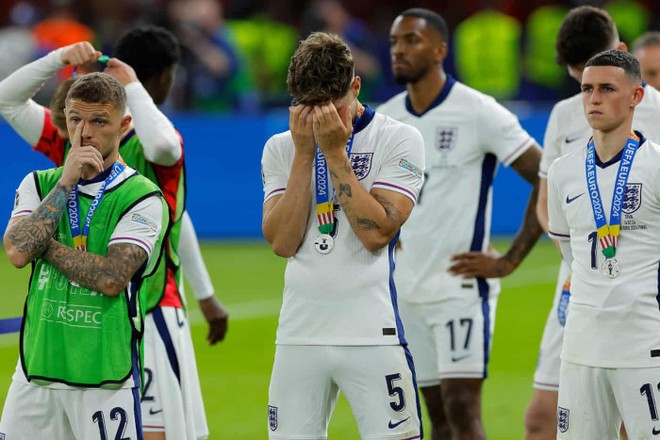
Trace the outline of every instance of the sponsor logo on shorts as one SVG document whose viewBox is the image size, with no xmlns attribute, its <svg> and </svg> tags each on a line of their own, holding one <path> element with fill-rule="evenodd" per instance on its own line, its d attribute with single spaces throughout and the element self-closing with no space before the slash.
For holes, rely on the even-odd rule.
<svg viewBox="0 0 660 440">
<path fill-rule="evenodd" d="M 388 426 L 389 429 L 394 429 L 408 420 L 411 417 L 408 417 L 404 419 L 396 422 L 392 422 L 392 420 L 389 421 Z"/>
<path fill-rule="evenodd" d="M 271 431 L 275 431 L 277 429 L 278 425 L 278 408 L 275 406 L 268 405 L 268 409 L 269 427 Z"/>
<path fill-rule="evenodd" d="M 558 430 L 562 433 L 568 432 L 569 427 L 569 422 L 570 410 L 558 406 L 557 419 L 557 424 Z"/>
<path fill-rule="evenodd" d="M 660 429 L 656 429 L 654 426 L 652 429 L 652 434 L 655 436 L 660 435 Z M 2 440 L 2 437 L 0 437 L 0 440 Z"/>
<path fill-rule="evenodd" d="M 467 358 L 471 356 L 471 354 L 465 354 L 467 355 L 457 356 L 452 356 L 451 360 L 453 361 L 451 362 L 458 362 Z"/>
<path fill-rule="evenodd" d="M 138 213 L 133 213 L 131 217 L 131 221 L 147 226 L 151 229 L 156 232 L 158 232 L 158 227 L 154 221 Z"/>
<path fill-rule="evenodd" d="M 155 410 L 152 408 L 149 409 L 149 414 L 151 415 L 155 415 L 160 413 L 163 412 L 163 409 L 157 410 Z"/>
</svg>

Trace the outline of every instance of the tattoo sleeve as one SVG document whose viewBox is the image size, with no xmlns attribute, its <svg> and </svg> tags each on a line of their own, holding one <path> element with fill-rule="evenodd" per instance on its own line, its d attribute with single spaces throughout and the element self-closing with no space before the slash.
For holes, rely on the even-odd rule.
<svg viewBox="0 0 660 440">
<path fill-rule="evenodd" d="M 64 209 L 66 205 L 67 196 L 70 189 L 58 183 L 48 195 L 40 204 L 37 209 L 14 225 L 8 232 L 8 238 L 13 246 L 21 253 L 28 253 L 30 261 L 42 254 L 49 244 L 58 225 Z"/>
<path fill-rule="evenodd" d="M 77 250 L 52 240 L 44 254 L 44 258 L 61 272 L 70 280 L 89 288 L 111 296 L 118 295 L 127 285 L 131 278 L 147 259 L 147 252 L 137 245 L 125 243 L 114 244 L 108 247 L 108 253 L 106 257 Z"/>
</svg>

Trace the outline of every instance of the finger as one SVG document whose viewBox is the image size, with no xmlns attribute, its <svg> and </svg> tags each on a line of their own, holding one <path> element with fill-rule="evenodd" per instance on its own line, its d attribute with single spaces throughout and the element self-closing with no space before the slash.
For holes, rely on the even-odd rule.
<svg viewBox="0 0 660 440">
<path fill-rule="evenodd" d="M 81 121 L 76 125 L 73 138 L 72 141 L 72 148 L 80 148 L 81 146 L 81 139 L 84 122 Z"/>
</svg>

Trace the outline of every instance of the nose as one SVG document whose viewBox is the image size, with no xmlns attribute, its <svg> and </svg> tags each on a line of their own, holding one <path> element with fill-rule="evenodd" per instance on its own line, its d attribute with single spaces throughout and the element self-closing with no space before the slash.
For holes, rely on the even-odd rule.
<svg viewBox="0 0 660 440">
<path fill-rule="evenodd" d="M 83 122 L 82 123 L 83 125 L 81 133 L 81 137 L 84 138 L 91 138 L 92 136 L 92 128 L 91 124 Z"/>
</svg>

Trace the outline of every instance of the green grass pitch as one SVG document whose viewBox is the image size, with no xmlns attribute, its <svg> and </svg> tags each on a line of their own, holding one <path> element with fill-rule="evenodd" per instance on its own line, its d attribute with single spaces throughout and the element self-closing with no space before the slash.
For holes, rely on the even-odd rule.
<svg viewBox="0 0 660 440">
<path fill-rule="evenodd" d="M 261 242 L 220 242 L 203 244 L 204 257 L 219 295 L 230 311 L 229 333 L 224 343 L 210 348 L 205 341 L 206 328 L 194 300 L 188 301 L 199 370 L 212 439 L 254 440 L 267 438 L 267 402 L 268 386 L 274 351 L 274 340 L 282 289 L 285 260 L 277 257 Z M 552 299 L 559 261 L 558 253 L 548 240 L 542 240 L 515 274 L 504 279 L 497 311 L 496 326 L 488 378 L 484 386 L 483 415 L 488 438 L 492 440 L 522 439 L 524 411 L 532 392 L 532 378 L 543 327 Z M 20 316 L 30 269 L 17 270 L 10 266 L 4 253 L 0 251 L 0 277 L 3 281 L 0 318 Z M 0 335 L 0 398 L 3 403 L 18 356 L 18 335 Z M 329 439 L 359 439 L 348 404 L 342 397 L 330 423 Z M 497 240 L 494 245 L 501 251 L 506 249 L 508 241 Z"/>
</svg>

